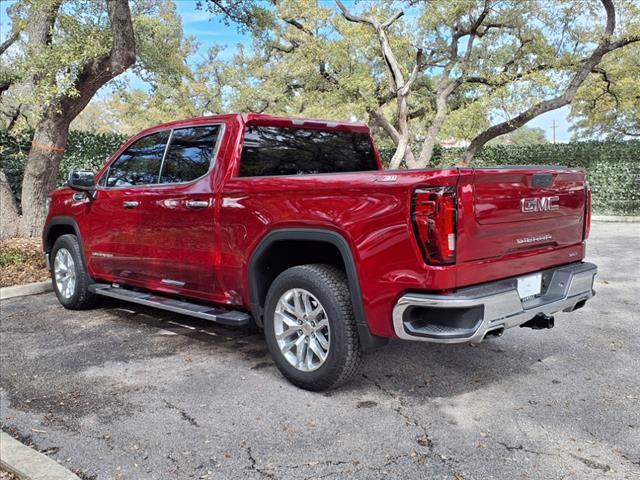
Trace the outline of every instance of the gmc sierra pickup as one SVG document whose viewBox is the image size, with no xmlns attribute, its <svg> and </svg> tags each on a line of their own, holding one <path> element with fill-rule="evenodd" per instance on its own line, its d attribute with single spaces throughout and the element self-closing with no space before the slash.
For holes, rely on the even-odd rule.
<svg viewBox="0 0 640 480">
<path fill-rule="evenodd" d="M 321 390 L 341 384 L 357 371 L 364 352 L 383 344 L 388 338 L 441 343 L 479 342 L 513 327 L 552 328 L 554 312 L 576 310 L 592 297 L 596 265 L 583 262 L 590 221 L 590 194 L 583 170 L 551 167 L 457 168 L 385 172 L 366 124 L 285 118 L 255 114 L 228 114 L 168 123 L 141 132 L 122 146 L 98 173 L 70 172 L 68 185 L 53 192 L 42 240 L 56 295 L 64 308 L 89 309 L 103 295 L 234 326 L 254 324 L 262 328 L 276 365 L 287 379 L 304 389 Z"/>
</svg>

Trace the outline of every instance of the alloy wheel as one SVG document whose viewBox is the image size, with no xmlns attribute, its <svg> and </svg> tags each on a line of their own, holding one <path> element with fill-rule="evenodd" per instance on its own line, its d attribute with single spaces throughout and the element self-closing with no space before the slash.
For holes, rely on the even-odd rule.
<svg viewBox="0 0 640 480">
<path fill-rule="evenodd" d="M 75 262 L 70 252 L 65 248 L 60 248 L 56 253 L 54 261 L 54 276 L 57 289 L 61 296 L 67 299 L 71 298 L 75 292 L 76 286 L 76 269 Z"/>
<path fill-rule="evenodd" d="M 306 372 L 317 370 L 327 359 L 330 347 L 330 327 L 325 309 L 316 297 L 305 289 L 293 288 L 283 293 L 277 303 L 274 318 L 274 331 L 276 340 L 282 354 L 289 363 L 298 370 Z"/>
</svg>

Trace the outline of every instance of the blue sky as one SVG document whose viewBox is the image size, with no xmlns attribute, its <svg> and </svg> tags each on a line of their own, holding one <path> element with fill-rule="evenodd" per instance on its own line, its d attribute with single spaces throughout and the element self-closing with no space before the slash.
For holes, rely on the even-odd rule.
<svg viewBox="0 0 640 480">
<path fill-rule="evenodd" d="M 196 63 L 203 58 L 209 48 L 215 45 L 227 45 L 221 54 L 222 59 L 231 59 L 238 44 L 250 46 L 250 39 L 249 35 L 241 33 L 234 27 L 225 25 L 220 19 L 205 11 L 196 9 L 196 0 L 176 0 L 177 13 L 182 17 L 185 36 L 195 37 L 199 44 L 199 48 L 192 60 Z M 545 131 L 547 138 L 551 141 L 553 136 L 552 125 L 555 120 L 556 126 L 556 139 L 560 142 L 569 141 L 571 136 L 568 130 L 570 124 L 567 118 L 569 106 L 561 109 L 541 115 L 527 124 L 527 126 L 541 128 Z M 10 29 L 10 25 L 7 17 L 6 10 L 16 0 L 0 0 L 0 42 L 6 38 Z"/>
<path fill-rule="evenodd" d="M 197 63 L 199 56 L 206 59 L 205 55 L 209 48 L 216 45 L 225 45 L 228 47 L 220 54 L 221 58 L 231 58 L 238 44 L 250 45 L 250 37 L 248 34 L 239 32 L 237 28 L 225 25 L 219 18 L 204 10 L 197 10 L 195 0 L 176 0 L 176 6 L 178 14 L 182 17 L 184 33 L 187 36 L 195 37 L 200 45 L 195 60 Z"/>
</svg>

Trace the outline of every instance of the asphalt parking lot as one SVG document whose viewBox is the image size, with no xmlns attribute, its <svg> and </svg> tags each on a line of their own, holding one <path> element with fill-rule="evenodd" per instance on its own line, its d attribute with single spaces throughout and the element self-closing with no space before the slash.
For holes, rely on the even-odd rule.
<svg viewBox="0 0 640 480">
<path fill-rule="evenodd" d="M 400 479 L 640 479 L 640 225 L 601 223 L 593 226 L 588 259 L 598 264 L 597 295 L 583 310 L 556 316 L 556 329 L 541 331 L 515 329 L 475 347 L 431 345 L 396 341 L 368 356 L 362 374 L 344 388 L 321 395 L 297 389 L 284 380 L 271 361 L 262 337 L 245 330 L 232 330 L 185 317 L 115 302 L 95 311 L 66 312 L 51 293 L 1 302 L 0 359 L 0 400 L 2 429 L 23 441 L 31 443 L 86 479 L 222 479 L 226 478 L 309 479 L 313 478 Z"/>
</svg>

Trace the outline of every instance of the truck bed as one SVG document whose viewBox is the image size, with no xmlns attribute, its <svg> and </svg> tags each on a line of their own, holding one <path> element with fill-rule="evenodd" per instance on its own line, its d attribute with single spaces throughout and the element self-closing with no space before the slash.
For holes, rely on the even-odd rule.
<svg viewBox="0 0 640 480">
<path fill-rule="evenodd" d="M 450 292 L 460 288 L 579 261 L 584 257 L 583 229 L 585 204 L 585 173 L 580 170 L 537 167 L 494 169 L 455 168 L 426 170 L 368 172 L 272 177 L 232 178 L 225 184 L 220 221 L 224 248 L 220 280 L 226 285 L 239 285 L 245 273 L 237 256 L 242 251 L 253 252 L 268 231 L 302 228 L 324 228 L 338 232 L 346 238 L 354 255 L 370 325 L 374 334 L 392 336 L 389 319 L 391 306 L 400 295 L 411 291 Z M 450 186 L 457 191 L 457 214 L 456 263 L 449 265 L 428 265 L 423 257 L 412 223 L 412 198 L 416 188 Z M 545 197 L 558 197 L 551 211 L 523 213 L 521 199 Z M 547 182 L 548 186 L 534 186 L 535 182 Z M 247 298 L 248 291 L 236 292 Z"/>
</svg>

